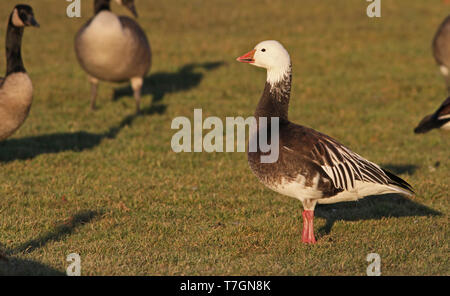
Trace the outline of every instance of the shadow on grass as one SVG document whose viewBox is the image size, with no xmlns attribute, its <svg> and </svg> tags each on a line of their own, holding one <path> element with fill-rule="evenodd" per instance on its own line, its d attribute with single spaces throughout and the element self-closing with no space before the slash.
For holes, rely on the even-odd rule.
<svg viewBox="0 0 450 296">
<path fill-rule="evenodd" d="M 16 160 L 25 160 L 32 159 L 43 154 L 51 154 L 69 151 L 80 152 L 84 150 L 95 148 L 97 146 L 106 138 L 112 139 L 116 137 L 120 130 L 131 123 L 131 119 L 127 117 L 118 125 L 111 128 L 106 133 L 91 133 L 83 131 L 68 133 L 59 133 L 21 138 L 19 139 L 10 139 L 0 143 L 0 162 L 6 163 Z"/>
<path fill-rule="evenodd" d="M 34 239 L 28 241 L 15 248 L 0 252 L 0 275 L 66 275 L 62 272 L 35 261 L 24 259 L 20 259 L 12 256 L 20 253 L 23 254 L 28 254 L 35 250 L 44 246 L 49 242 L 58 241 L 71 234 L 78 227 L 90 222 L 103 213 L 96 211 L 83 211 L 76 214 L 57 226 L 52 230 Z"/>
<path fill-rule="evenodd" d="M 166 94 L 171 93 L 188 90 L 198 86 L 204 77 L 204 73 L 195 72 L 196 69 L 203 69 L 207 71 L 211 71 L 223 65 L 225 62 L 217 61 L 218 62 L 196 63 L 188 64 L 182 67 L 179 71 L 174 73 L 160 72 L 152 74 L 144 79 L 144 84 L 142 90 L 142 95 L 152 95 L 153 97 L 151 106 L 144 110 L 144 115 L 146 109 L 148 113 L 151 109 L 165 110 L 166 105 L 161 105 L 160 103 Z M 125 96 L 133 96 L 133 91 L 131 86 L 115 89 L 113 97 L 113 100 L 116 101 Z"/>
<path fill-rule="evenodd" d="M 123 128 L 131 125 L 134 120 L 139 116 L 152 115 L 152 114 L 164 112 L 165 108 L 161 108 L 161 106 L 151 106 L 140 113 L 127 116 L 117 125 L 112 127 L 107 131 L 103 133 L 93 133 L 82 131 L 70 133 L 59 133 L 21 138 L 19 139 L 10 139 L 0 143 L 0 162 L 6 163 L 17 160 L 25 160 L 32 159 L 43 154 L 54 154 L 69 151 L 80 152 L 94 148 L 101 144 L 104 139 L 114 139 Z"/>
<path fill-rule="evenodd" d="M 13 249 L 6 252 L 6 255 L 10 255 L 18 253 L 29 253 L 35 250 L 35 249 L 43 247 L 46 244 L 51 241 L 57 241 L 70 234 L 73 233 L 74 229 L 84 224 L 88 223 L 96 217 L 100 215 L 101 213 L 94 211 L 84 211 L 76 214 L 68 219 L 63 223 L 57 226 L 51 231 L 39 237 L 24 243 L 21 245 Z"/>
<path fill-rule="evenodd" d="M 315 216 L 326 219 L 326 224 L 318 230 L 318 236 L 329 234 L 335 222 L 340 220 L 345 221 L 376 220 L 384 218 L 395 217 L 429 216 L 436 216 L 441 215 L 441 213 L 399 195 L 385 195 L 381 196 L 374 196 L 366 197 L 358 201 L 324 205 L 318 205 L 315 210 Z"/>
<path fill-rule="evenodd" d="M 396 165 L 394 164 L 385 164 L 380 166 L 383 167 L 383 168 L 395 174 L 404 174 L 413 175 L 419 167 L 417 165 L 405 164 Z"/>
<path fill-rule="evenodd" d="M 91 133 L 83 131 L 68 133 L 59 133 L 29 137 L 18 139 L 10 139 L 0 143 L 0 162 L 10 162 L 16 160 L 23 160 L 32 159 L 42 154 L 51 154 L 69 151 L 79 152 L 97 147 L 105 139 L 114 139 L 121 129 L 132 124 L 135 119 L 140 116 L 147 116 L 155 114 L 163 114 L 166 110 L 168 106 L 158 103 L 164 98 L 165 94 L 170 93 L 187 90 L 198 86 L 203 78 L 204 74 L 193 71 L 199 68 L 209 71 L 217 68 L 224 64 L 221 62 L 211 62 L 200 64 L 190 64 L 183 66 L 177 73 L 156 73 L 145 78 L 143 90 L 143 94 L 152 94 L 154 97 L 151 105 L 142 109 L 140 113 L 130 115 L 123 119 L 118 125 L 111 128 L 104 133 Z M 132 91 L 130 87 L 115 90 L 114 96 L 114 100 L 117 100 L 124 96 L 132 95 Z"/>
<path fill-rule="evenodd" d="M 0 260 L 0 276 L 64 276 L 67 275 L 63 272 L 50 267 L 38 262 L 31 260 L 15 258 L 8 258 L 8 261 L 4 261 Z"/>
</svg>

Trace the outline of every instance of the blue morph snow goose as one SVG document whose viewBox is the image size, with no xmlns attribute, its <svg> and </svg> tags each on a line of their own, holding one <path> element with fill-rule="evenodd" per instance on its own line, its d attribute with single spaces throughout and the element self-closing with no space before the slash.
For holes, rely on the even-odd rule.
<svg viewBox="0 0 450 296">
<path fill-rule="evenodd" d="M 148 72 L 151 66 L 152 57 L 150 45 L 145 33 L 136 21 L 126 16 L 118 16 L 110 11 L 110 0 L 95 0 L 94 5 L 95 16 L 84 25 L 77 34 L 75 38 L 75 49 L 78 60 L 83 69 L 87 72 L 92 86 L 91 95 L 91 109 L 95 109 L 95 104 L 99 80 L 114 82 L 121 82 L 130 80 L 136 102 L 136 108 L 138 113 L 140 109 L 141 93 L 144 77 Z M 126 7 L 137 17 L 134 0 L 115 0 L 120 4 Z"/>
<path fill-rule="evenodd" d="M 22 39 L 25 27 L 29 26 L 40 27 L 35 19 L 33 11 L 31 7 L 27 5 L 16 5 L 9 18 L 7 31 L 6 44 L 7 69 L 5 78 L 0 78 L 0 141 L 4 140 L 13 134 L 16 130 L 20 128 L 28 116 L 32 102 L 33 92 L 33 86 L 24 66 L 22 58 L 21 49 Z"/>
<path fill-rule="evenodd" d="M 291 62 L 289 54 L 283 46 L 277 41 L 270 40 L 259 43 L 253 50 L 236 60 L 267 69 L 267 79 L 263 93 L 255 112 L 255 116 L 258 123 L 258 132 L 250 136 L 250 141 L 261 132 L 271 133 L 271 124 L 265 129 L 259 126 L 259 119 L 264 116 L 268 121 L 274 117 L 279 117 L 279 156 L 277 161 L 273 163 L 261 163 L 261 157 L 264 153 L 258 148 L 256 152 L 248 152 L 248 159 L 251 170 L 264 185 L 277 192 L 300 200 L 304 206 L 302 242 L 307 243 L 316 243 L 313 226 L 314 209 L 317 204 L 327 204 L 345 201 L 353 201 L 366 196 L 393 193 L 399 193 L 409 197 L 414 194 L 412 188 L 407 182 L 360 156 L 330 137 L 312 129 L 288 121 L 288 110 L 291 88 Z"/>
</svg>

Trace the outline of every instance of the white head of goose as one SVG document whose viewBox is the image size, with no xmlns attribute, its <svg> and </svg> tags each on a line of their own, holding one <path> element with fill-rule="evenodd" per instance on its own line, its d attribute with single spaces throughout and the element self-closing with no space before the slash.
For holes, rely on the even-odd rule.
<svg viewBox="0 0 450 296">
<path fill-rule="evenodd" d="M 25 27 L 29 26 L 40 27 L 35 19 L 33 11 L 31 7 L 27 5 L 16 5 L 9 18 L 6 40 L 6 48 L 7 68 L 5 78 L 0 78 L 0 142 L 10 136 L 21 126 L 28 116 L 32 101 L 33 88 L 32 83 L 25 69 L 22 58 L 21 49 L 22 38 Z"/>
<path fill-rule="evenodd" d="M 236 60 L 267 69 L 267 79 L 263 93 L 255 112 L 255 116 L 258 120 L 262 117 L 269 119 L 275 117 L 279 117 L 279 156 L 277 161 L 273 163 L 261 163 L 260 156 L 264 153 L 259 149 L 255 152 L 248 152 L 248 159 L 251 169 L 262 183 L 274 191 L 301 200 L 304 206 L 302 242 L 307 243 L 315 243 L 313 225 L 314 209 L 317 203 L 324 204 L 356 200 L 366 196 L 391 193 L 398 193 L 408 196 L 414 195 L 410 185 L 403 180 L 360 156 L 330 137 L 309 128 L 294 124 L 288 120 L 288 110 L 291 87 L 291 62 L 288 52 L 278 41 L 262 41 L 253 50 Z M 258 133 L 267 131 L 258 127 Z M 268 132 L 271 132 L 269 124 Z"/>
<path fill-rule="evenodd" d="M 136 21 L 126 16 L 118 16 L 110 11 L 110 0 L 94 0 L 94 10 L 95 16 L 84 25 L 77 34 L 75 40 L 75 49 L 78 60 L 83 69 L 88 73 L 89 79 L 92 85 L 91 96 L 91 108 L 95 110 L 95 102 L 99 80 L 114 82 L 121 82 L 130 80 L 136 101 L 136 108 L 139 113 L 140 108 L 141 92 L 144 77 L 148 72 L 151 66 L 151 48 L 145 33 Z M 134 0 L 115 0 L 121 5 L 125 6 L 137 17 L 137 13 L 135 7 Z"/>
</svg>

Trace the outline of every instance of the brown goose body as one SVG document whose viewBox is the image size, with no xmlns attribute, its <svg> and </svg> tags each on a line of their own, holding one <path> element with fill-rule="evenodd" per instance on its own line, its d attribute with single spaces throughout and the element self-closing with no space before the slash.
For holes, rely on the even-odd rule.
<svg viewBox="0 0 450 296">
<path fill-rule="evenodd" d="M 248 152 L 248 159 L 250 167 L 261 182 L 272 190 L 298 199 L 307 204 L 324 203 L 322 204 L 355 200 L 369 195 L 389 193 L 398 193 L 409 195 L 413 192 L 409 184 L 355 153 L 334 139 L 310 128 L 295 124 L 289 121 L 287 115 L 290 93 L 279 88 L 290 85 L 291 75 L 286 75 L 285 81 L 273 86 L 266 82 L 265 90 L 255 113 L 257 119 L 263 117 L 268 118 L 279 117 L 279 151 L 278 160 L 273 163 L 261 163 L 261 156 L 265 154 L 259 149 L 255 152 Z M 268 133 L 272 133 L 270 125 L 267 126 Z M 258 132 L 267 132 L 265 127 Z"/>
<path fill-rule="evenodd" d="M 8 76 L 0 86 L 0 141 L 4 140 L 10 136 L 22 126 L 28 116 L 31 107 L 33 94 L 33 88 L 31 80 L 26 73 L 16 73 Z"/>
</svg>

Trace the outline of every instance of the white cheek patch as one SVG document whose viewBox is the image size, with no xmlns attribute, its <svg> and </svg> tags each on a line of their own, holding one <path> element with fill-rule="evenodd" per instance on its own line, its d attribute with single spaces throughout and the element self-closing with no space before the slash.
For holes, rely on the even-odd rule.
<svg viewBox="0 0 450 296">
<path fill-rule="evenodd" d="M 13 25 L 17 27 L 24 27 L 25 25 L 21 19 L 20 20 L 19 14 L 17 9 L 15 8 L 13 12 L 12 21 Z"/>
<path fill-rule="evenodd" d="M 440 66 L 440 70 L 442 74 L 442 75 L 447 76 L 449 75 L 449 70 L 446 66 L 442 65 Z"/>
<path fill-rule="evenodd" d="M 445 114 L 447 115 L 443 115 L 437 118 L 440 120 L 450 119 L 450 114 Z"/>
</svg>

